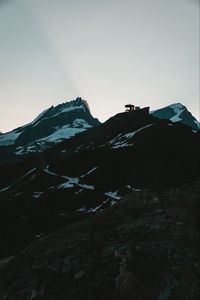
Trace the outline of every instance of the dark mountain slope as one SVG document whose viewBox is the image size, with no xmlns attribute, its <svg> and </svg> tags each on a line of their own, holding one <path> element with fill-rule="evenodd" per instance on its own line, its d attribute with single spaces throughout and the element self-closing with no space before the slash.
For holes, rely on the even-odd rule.
<svg viewBox="0 0 200 300">
<path fill-rule="evenodd" d="M 72 225 L 61 231 L 57 232 L 50 236 L 43 238 L 27 248 L 7 264 L 1 272 L 1 299 L 14 300 L 25 300 L 29 299 L 42 300 L 80 300 L 84 299 L 125 300 L 159 300 L 163 299 L 178 300 L 198 300 L 200 295 L 199 223 L 199 181 L 173 189 L 156 192 L 150 192 L 146 190 L 139 192 L 132 192 L 122 199 L 117 205 L 83 221 Z"/>
<path fill-rule="evenodd" d="M 72 174 L 73 176 L 80 175 L 80 165 L 83 172 L 97 165 L 98 169 L 95 174 L 100 173 L 102 167 L 102 175 L 107 173 L 111 169 L 117 181 L 118 174 L 123 174 L 123 177 L 129 177 L 131 182 L 125 181 L 126 184 L 132 183 L 136 187 L 149 187 L 158 189 L 168 185 L 182 183 L 185 177 L 186 182 L 191 176 L 191 180 L 195 179 L 198 174 L 198 164 L 200 141 L 200 135 L 194 132 L 189 128 L 181 124 L 174 124 L 168 121 L 158 119 L 149 115 L 141 115 L 133 113 L 123 113 L 117 115 L 97 128 L 92 129 L 85 134 L 83 134 L 78 137 L 62 143 L 57 147 L 50 149 L 46 153 L 46 158 L 50 163 L 53 170 L 59 174 Z M 116 173 L 114 169 L 119 170 Z M 70 156 L 70 160 L 66 159 Z"/>
<path fill-rule="evenodd" d="M 56 230 L 70 223 L 83 218 L 94 212 L 113 205 L 123 196 L 132 190 L 148 188 L 152 190 L 160 190 L 190 182 L 199 179 L 199 173 L 200 133 L 192 131 L 189 127 L 182 124 L 159 119 L 152 116 L 144 114 L 140 112 L 118 114 L 100 126 L 92 128 L 65 141 L 48 150 L 44 154 L 13 164 L 6 166 L 0 166 L 0 171 L 3 175 L 1 179 L 2 186 L 0 196 L 0 236 L 3 246 L 0 250 L 0 256 L 12 254 L 40 236 Z"/>
</svg>

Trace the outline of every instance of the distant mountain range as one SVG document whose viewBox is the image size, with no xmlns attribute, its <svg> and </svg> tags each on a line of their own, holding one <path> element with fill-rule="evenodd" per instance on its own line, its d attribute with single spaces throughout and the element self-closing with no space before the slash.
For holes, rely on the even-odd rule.
<svg viewBox="0 0 200 300">
<path fill-rule="evenodd" d="M 90 112 L 89 106 L 86 101 L 79 97 L 75 100 L 51 107 L 42 112 L 30 123 L 6 133 L 0 134 L 0 162 L 3 162 L 18 159 L 28 155 L 34 155 L 47 149 L 58 143 L 84 131 L 90 128 L 95 127 L 101 124 L 98 119 L 93 117 Z M 191 127 L 195 130 L 200 130 L 200 124 L 187 109 L 186 107 L 179 103 L 175 103 L 166 107 L 150 112 L 154 116 L 161 119 L 166 119 L 175 122 L 180 122 Z"/>
</svg>

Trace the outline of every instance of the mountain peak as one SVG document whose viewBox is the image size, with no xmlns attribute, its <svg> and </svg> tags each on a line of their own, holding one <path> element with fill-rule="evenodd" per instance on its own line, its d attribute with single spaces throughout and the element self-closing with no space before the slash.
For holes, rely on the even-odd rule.
<svg viewBox="0 0 200 300">
<path fill-rule="evenodd" d="M 82 105 L 86 106 L 89 111 L 90 111 L 88 102 L 80 97 L 78 97 L 74 100 L 70 101 L 70 103 L 74 103 L 76 105 Z"/>
<path fill-rule="evenodd" d="M 173 110 L 174 108 L 174 111 L 178 113 L 179 112 L 183 110 L 183 109 L 187 109 L 186 108 L 182 103 L 176 102 L 178 103 L 175 103 L 168 106 L 171 107 Z"/>
<path fill-rule="evenodd" d="M 200 124 L 195 118 L 182 103 L 178 102 L 164 107 L 160 109 L 152 111 L 151 113 L 152 115 L 161 119 L 168 119 L 173 122 L 176 123 L 176 122 L 180 122 L 186 125 L 191 127 L 195 130 L 199 130 L 200 128 Z"/>
<path fill-rule="evenodd" d="M 17 156 L 27 154 L 40 152 L 51 146 L 56 143 L 63 141 L 64 139 L 68 139 L 78 133 L 80 133 L 92 127 L 97 126 L 101 123 L 91 115 L 88 103 L 80 97 L 79 97 L 74 100 L 57 105 L 49 108 L 40 113 L 32 122 L 0 136 L 0 147 L 13 145 L 14 152 Z M 11 148 L 11 152 L 13 151 Z"/>
<path fill-rule="evenodd" d="M 56 116 L 60 114 L 66 113 L 77 110 L 80 112 L 80 110 L 81 110 L 86 113 L 90 113 L 89 105 L 88 105 L 87 101 L 82 99 L 81 97 L 77 97 L 75 100 L 71 100 L 71 101 L 56 105 L 57 106 L 52 106 L 48 109 L 42 112 L 34 121 L 34 123 L 37 119 L 37 121 L 41 118 Z"/>
</svg>

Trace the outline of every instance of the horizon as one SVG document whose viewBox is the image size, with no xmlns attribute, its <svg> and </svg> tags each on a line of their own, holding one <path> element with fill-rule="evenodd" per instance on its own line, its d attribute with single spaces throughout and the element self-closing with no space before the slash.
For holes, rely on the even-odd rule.
<svg viewBox="0 0 200 300">
<path fill-rule="evenodd" d="M 106 113 L 108 114 L 100 115 L 100 117 L 95 116 L 91 110 L 90 105 L 90 104 L 85 98 L 84 100 L 81 96 L 77 97 L 76 97 L 76 99 L 72 99 L 68 101 L 57 103 L 59 104 L 49 106 L 49 107 L 41 111 L 31 120 L 30 120 L 26 123 L 20 125 L 7 131 L 1 131 L 0 129 L 0 132 L 4 134 L 5 133 L 10 132 L 14 130 L 30 123 L 36 119 L 41 113 L 50 108 L 58 106 L 58 105 L 68 103 L 72 101 L 75 101 L 78 98 L 80 98 L 88 103 L 90 112 L 93 117 L 98 119 L 102 124 L 110 118 L 119 113 L 125 112 L 125 104 L 129 103 L 130 104 L 135 104 L 133 105 L 137 106 L 137 104 L 130 101 L 126 103 L 125 102 L 119 110 L 119 107 L 116 111 L 110 112 Z M 175 104 L 180 104 L 185 106 L 183 103 L 179 102 L 172 102 L 167 105 L 162 107 L 158 107 L 152 110 L 150 105 L 150 112 L 152 112 L 159 109 L 164 108 L 167 106 L 169 106 Z M 186 107 L 190 113 L 192 112 Z M 108 117 L 104 117 L 107 115 L 109 115 Z M 200 121 L 196 118 L 196 119 L 198 122 Z M 193 114 L 192 115 L 195 117 Z M 143 108 L 142 106 L 141 108 Z"/>
<path fill-rule="evenodd" d="M 86 0 L 83 4 L 82 0 L 57 0 L 56 2 L 51 0 L 36 1 L 24 0 L 0 1 L 0 36 L 1 40 L 0 57 L 1 68 L 0 73 L 0 132 L 7 132 L 31 122 L 39 113 L 51 106 L 75 99 L 79 95 L 88 101 L 92 115 L 103 122 L 117 112 L 123 111 L 124 105 L 130 102 L 142 107 L 149 106 L 153 110 L 179 102 L 186 106 L 195 118 L 200 122 L 199 85 L 199 1 L 193 0 L 152 0 L 150 4 L 149 0 L 104 0 L 100 2 L 96 0 Z"/>
</svg>

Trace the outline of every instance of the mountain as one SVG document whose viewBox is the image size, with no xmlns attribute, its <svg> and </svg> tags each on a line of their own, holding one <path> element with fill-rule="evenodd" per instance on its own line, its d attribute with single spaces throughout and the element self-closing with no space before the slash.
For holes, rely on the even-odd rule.
<svg viewBox="0 0 200 300">
<path fill-rule="evenodd" d="M 187 109 L 185 106 L 180 103 L 175 103 L 173 104 L 160 109 L 152 111 L 151 113 L 152 115 L 161 119 L 167 119 L 173 122 L 180 122 L 191 127 L 195 130 L 200 130 L 200 124 L 195 118 Z"/>
<path fill-rule="evenodd" d="M 0 192 L 0 238 L 3 245 L 0 250 L 1 257 L 15 253 L 26 245 L 42 236 L 61 228 L 71 223 L 83 219 L 108 207 L 112 207 L 125 195 L 132 191 L 140 192 L 146 189 L 157 191 L 195 181 L 199 179 L 200 132 L 195 132 L 189 127 L 180 123 L 173 123 L 168 120 L 163 120 L 148 114 L 146 109 L 140 111 L 120 113 L 99 126 L 94 127 L 60 143 L 33 157 L 26 157 L 25 159 L 0 165 Z"/>
<path fill-rule="evenodd" d="M 0 299 L 15 300 L 93 299 L 132 300 L 151 300 L 158 299 L 195 300 L 199 299 L 199 272 L 200 268 L 199 245 L 199 174 L 200 132 L 182 123 L 158 118 L 148 113 L 148 108 L 117 114 L 104 123 L 85 130 L 48 148 L 44 151 L 15 160 L 0 164 Z M 46 117 L 55 116 L 55 110 Z"/>
<path fill-rule="evenodd" d="M 1 157 L 4 157 L 4 162 L 8 157 L 17 158 L 24 155 L 37 153 L 43 151 L 47 148 L 65 139 L 67 139 L 94 126 L 97 126 L 101 123 L 91 115 L 89 107 L 86 101 L 79 98 L 78 99 L 48 108 L 40 114 L 30 123 L 6 133 L 0 135 L 0 149 Z"/>
</svg>

